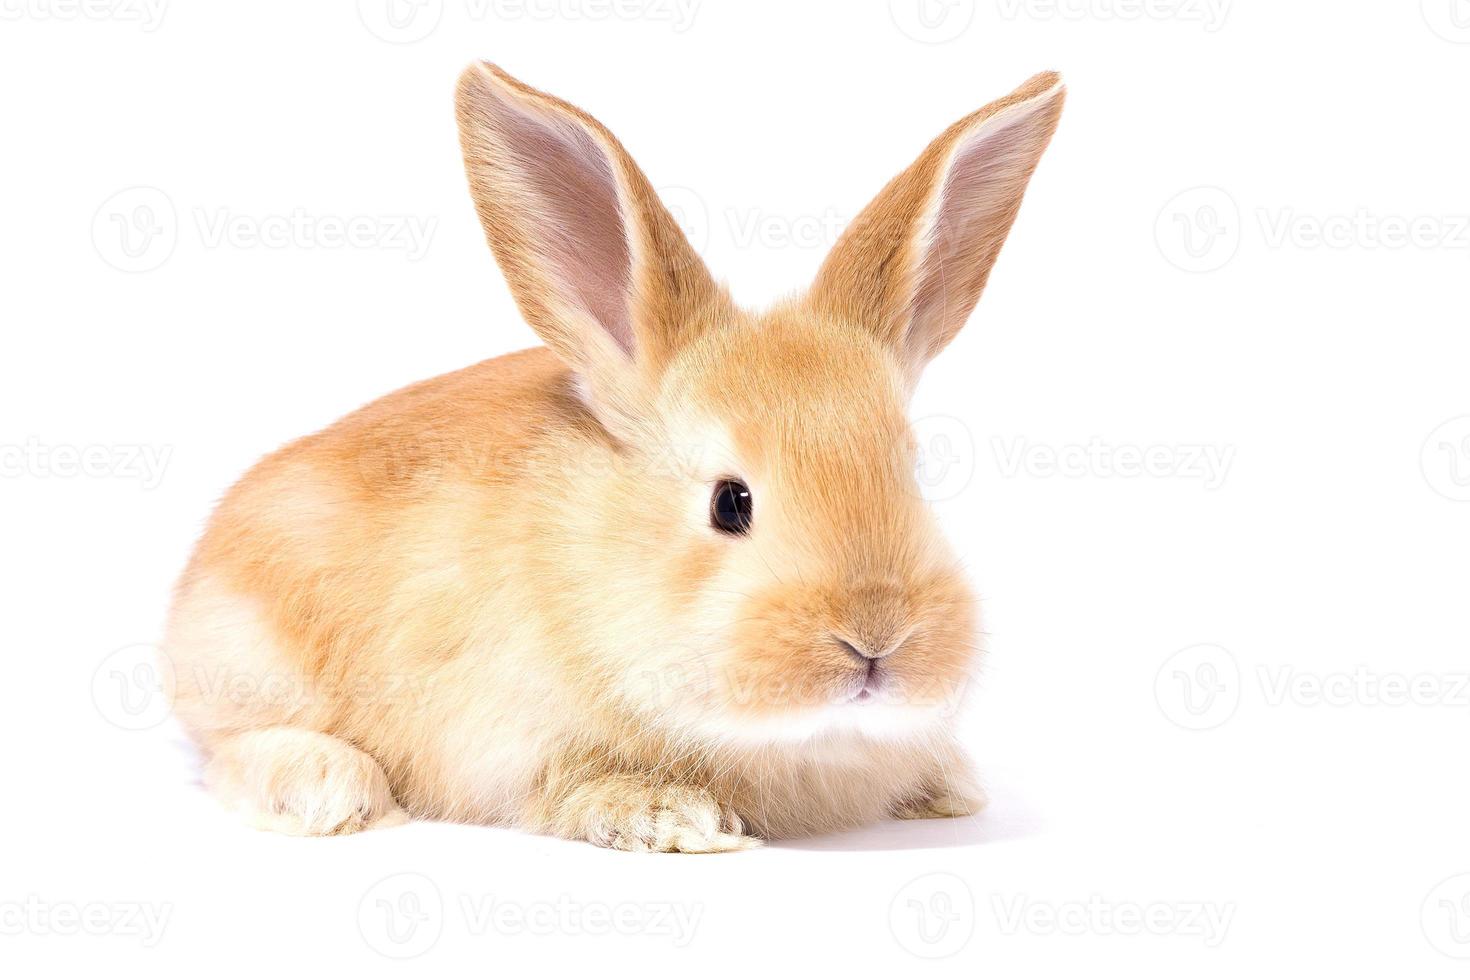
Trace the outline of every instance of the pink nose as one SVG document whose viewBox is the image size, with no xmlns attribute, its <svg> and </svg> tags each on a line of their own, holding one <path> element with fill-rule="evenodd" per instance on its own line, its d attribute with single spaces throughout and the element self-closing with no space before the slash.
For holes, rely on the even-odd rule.
<svg viewBox="0 0 1470 980">
<path fill-rule="evenodd" d="M 900 646 L 913 626 L 907 597 L 899 587 L 885 582 L 846 587 L 831 633 L 836 642 L 852 655 L 866 661 L 875 661 L 891 654 Z"/>
<path fill-rule="evenodd" d="M 879 660 L 891 653 L 893 648 L 891 644 L 886 648 L 875 650 L 869 643 L 857 644 L 834 634 L 833 637 L 837 644 L 853 657 L 864 662 Z"/>
</svg>

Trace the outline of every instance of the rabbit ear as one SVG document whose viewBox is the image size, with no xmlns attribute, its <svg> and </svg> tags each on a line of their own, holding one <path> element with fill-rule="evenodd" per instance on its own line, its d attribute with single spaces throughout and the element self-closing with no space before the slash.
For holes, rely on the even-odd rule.
<svg viewBox="0 0 1470 980">
<path fill-rule="evenodd" d="M 950 126 L 908 169 L 892 180 L 846 230 L 820 269 L 807 302 L 821 314 L 870 328 L 897 353 L 908 372 L 911 386 L 927 361 L 952 340 L 972 312 L 1015 217 L 1028 182 L 1057 125 L 1066 90 L 1055 72 L 1035 76 L 1014 92 Z"/>
<path fill-rule="evenodd" d="M 636 164 L 606 128 L 576 107 L 521 83 L 492 64 L 476 63 L 466 69 L 459 80 L 456 104 L 462 146 L 471 192 L 485 233 L 525 318 L 542 339 L 581 376 L 583 392 L 596 402 L 594 409 L 636 415 L 639 384 L 656 374 L 701 318 L 696 313 L 723 296 Z"/>
</svg>

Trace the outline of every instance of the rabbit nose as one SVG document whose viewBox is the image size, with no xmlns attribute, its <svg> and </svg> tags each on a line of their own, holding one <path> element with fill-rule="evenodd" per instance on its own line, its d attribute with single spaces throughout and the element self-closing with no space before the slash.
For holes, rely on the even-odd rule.
<svg viewBox="0 0 1470 980">
<path fill-rule="evenodd" d="M 879 660 L 893 652 L 897 645 L 891 643 L 885 648 L 874 651 L 873 645 L 864 643 L 856 644 L 840 636 L 833 634 L 833 638 L 839 646 L 858 661 L 866 663 Z"/>
<path fill-rule="evenodd" d="M 901 647 L 914 626 L 907 607 L 906 597 L 899 589 L 888 583 L 866 583 L 847 589 L 835 620 L 828 627 L 832 639 L 851 656 L 861 661 L 871 663 L 892 654 Z"/>
</svg>

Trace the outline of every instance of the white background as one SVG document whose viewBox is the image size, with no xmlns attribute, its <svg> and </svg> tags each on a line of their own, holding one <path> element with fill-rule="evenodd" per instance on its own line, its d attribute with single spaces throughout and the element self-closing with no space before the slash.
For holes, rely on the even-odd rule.
<svg viewBox="0 0 1470 980">
<path fill-rule="evenodd" d="M 1119 969 L 1139 978 L 1330 972 L 1461 977 L 1470 953 L 1467 588 L 1470 584 L 1470 335 L 1467 331 L 1470 3 L 1148 0 L 867 0 L 821 3 L 642 0 L 436 0 L 342 3 L 0 0 L 0 263 L 4 279 L 0 405 L 5 841 L 0 869 L 0 959 L 8 973 L 446 976 L 739 974 L 1037 976 Z M 932 455 L 924 476 L 984 598 L 990 653 L 968 737 L 995 801 L 977 820 L 895 825 L 720 857 L 634 856 L 501 830 L 423 824 L 340 839 L 292 840 L 241 828 L 195 785 L 194 761 L 163 715 L 148 664 L 175 578 L 214 500 L 259 455 L 403 384 L 534 343 L 496 271 L 466 195 L 450 103 L 456 73 L 479 56 L 591 110 L 623 138 L 741 300 L 759 304 L 805 284 L 845 220 L 947 124 L 1045 68 L 1063 71 L 1071 90 L 1062 124 L 972 324 L 932 368 L 913 408 Z M 331 231 L 352 219 L 356 239 L 335 244 Z"/>
</svg>

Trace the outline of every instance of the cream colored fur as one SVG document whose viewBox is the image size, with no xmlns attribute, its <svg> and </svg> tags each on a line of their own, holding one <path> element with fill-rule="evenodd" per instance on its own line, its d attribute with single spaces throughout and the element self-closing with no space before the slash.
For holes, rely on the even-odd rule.
<svg viewBox="0 0 1470 980">
<path fill-rule="evenodd" d="M 721 851 L 883 819 L 963 815 L 981 804 L 967 760 L 949 732 L 975 667 L 977 627 L 971 594 L 919 493 L 904 403 L 921 366 L 953 337 L 973 308 L 1059 113 L 1064 89 L 1047 74 L 951 127 L 880 194 L 835 247 L 810 293 L 759 315 L 737 309 L 714 282 L 621 144 L 588 114 L 481 64 L 462 76 L 457 106 L 470 186 L 489 240 L 523 313 L 549 346 L 495 359 L 391 394 L 261 461 L 222 501 L 178 587 L 165 645 L 178 715 L 206 752 L 205 784 L 256 825 L 296 834 L 343 833 L 417 817 L 511 825 L 632 850 Z M 735 538 L 710 528 L 710 490 L 723 478 L 744 480 L 756 501 L 750 534 Z M 842 644 L 880 653 L 876 696 L 856 702 L 870 668 Z"/>
</svg>

